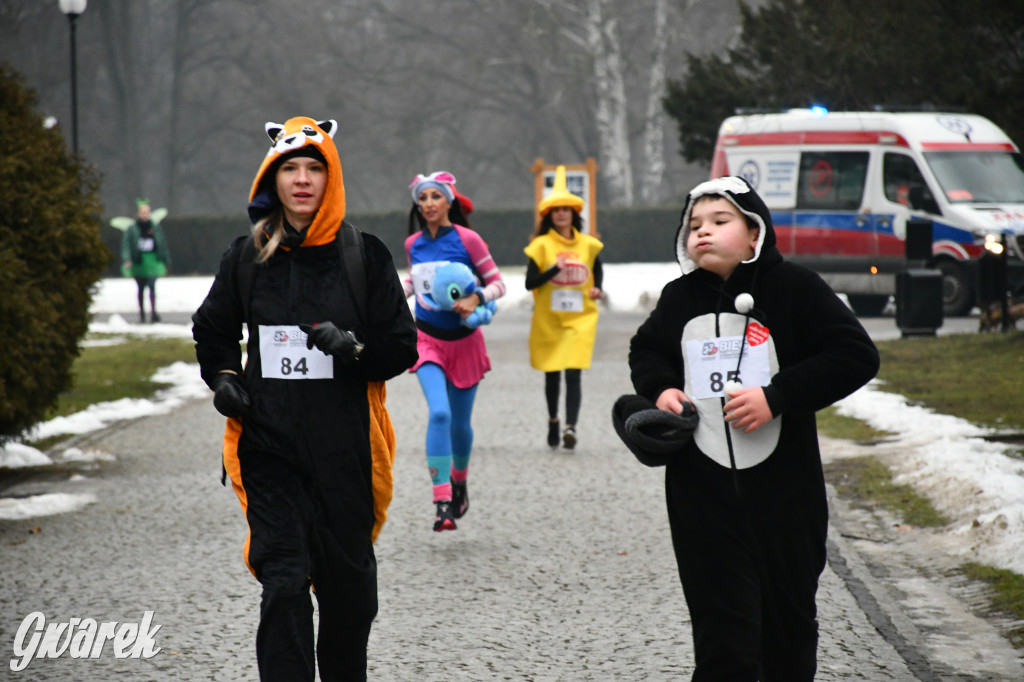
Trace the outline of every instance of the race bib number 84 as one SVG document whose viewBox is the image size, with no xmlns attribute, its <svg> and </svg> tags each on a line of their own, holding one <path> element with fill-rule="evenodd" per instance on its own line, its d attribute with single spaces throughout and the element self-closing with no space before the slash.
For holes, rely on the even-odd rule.
<svg viewBox="0 0 1024 682">
<path fill-rule="evenodd" d="M 333 379 L 334 359 L 316 348 L 306 349 L 307 335 L 294 325 L 259 325 L 259 338 L 262 372 L 263 378 L 292 380 L 325 379 Z"/>
</svg>

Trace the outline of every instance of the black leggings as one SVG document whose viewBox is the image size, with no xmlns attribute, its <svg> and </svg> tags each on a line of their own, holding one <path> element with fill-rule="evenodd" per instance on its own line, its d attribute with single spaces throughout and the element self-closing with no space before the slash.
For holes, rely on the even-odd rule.
<svg viewBox="0 0 1024 682">
<path fill-rule="evenodd" d="M 144 303 L 144 293 L 147 288 L 149 289 L 149 294 L 151 309 L 155 311 L 155 289 L 156 277 L 135 277 L 138 289 L 137 296 L 138 306 L 141 313 L 143 311 Z"/>
<path fill-rule="evenodd" d="M 566 425 L 576 425 L 582 398 L 581 389 L 581 369 L 576 369 L 564 369 L 566 385 Z M 545 372 L 545 392 L 549 415 L 552 420 L 556 419 L 558 415 L 558 403 L 560 387 L 560 371 Z"/>
</svg>

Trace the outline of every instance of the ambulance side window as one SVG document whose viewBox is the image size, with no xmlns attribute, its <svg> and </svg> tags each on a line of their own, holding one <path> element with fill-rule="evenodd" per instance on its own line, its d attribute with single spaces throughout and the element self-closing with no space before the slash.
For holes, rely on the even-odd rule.
<svg viewBox="0 0 1024 682">
<path fill-rule="evenodd" d="M 901 153 L 886 152 L 883 159 L 883 185 L 886 198 L 890 201 L 917 209 L 922 209 L 935 213 L 939 213 L 939 209 L 928 187 L 923 175 L 912 157 Z"/>
<path fill-rule="evenodd" d="M 869 156 L 868 152 L 810 152 L 804 151 L 801 155 L 797 199 L 797 209 L 856 210 L 860 208 L 864 191 Z"/>
</svg>

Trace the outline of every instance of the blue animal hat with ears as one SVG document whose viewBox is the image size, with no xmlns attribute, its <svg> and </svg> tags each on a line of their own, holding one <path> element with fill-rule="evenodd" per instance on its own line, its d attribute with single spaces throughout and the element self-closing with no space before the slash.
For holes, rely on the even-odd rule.
<svg viewBox="0 0 1024 682">
<path fill-rule="evenodd" d="M 430 188 L 434 188 L 441 192 L 450 204 L 453 204 L 456 197 L 455 188 L 456 178 L 450 173 L 446 171 L 436 171 L 428 175 L 418 174 L 410 183 L 410 192 L 414 203 L 418 202 L 419 194 L 425 189 Z"/>
</svg>

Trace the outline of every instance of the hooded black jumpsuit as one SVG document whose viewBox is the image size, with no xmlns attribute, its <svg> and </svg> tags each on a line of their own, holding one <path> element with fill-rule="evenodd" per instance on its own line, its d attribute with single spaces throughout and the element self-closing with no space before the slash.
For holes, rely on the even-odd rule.
<svg viewBox="0 0 1024 682">
<path fill-rule="evenodd" d="M 666 497 L 678 569 L 692 620 L 697 665 L 692 679 L 760 682 L 812 680 L 816 669 L 817 630 L 815 593 L 826 558 L 827 503 L 814 413 L 858 389 L 877 373 L 878 352 L 856 317 L 816 273 L 784 261 L 776 246 L 770 213 L 760 197 L 740 178 L 722 178 L 701 184 L 689 195 L 674 245 L 684 275 L 666 285 L 656 307 L 631 341 L 629 363 L 636 393 L 654 401 L 667 388 L 682 389 L 698 409 L 700 421 L 692 440 L 667 464 Z M 698 268 L 686 252 L 690 210 L 697 197 L 710 194 L 723 196 L 763 229 L 753 259 L 738 265 L 728 280 Z M 764 383 L 752 380 L 754 367 L 744 363 L 744 387 L 762 386 L 774 419 L 748 435 L 723 421 L 723 383 L 735 368 L 741 342 L 749 364 L 762 362 Z M 755 306 L 748 316 L 737 311 L 735 300 L 740 293 L 752 294 Z M 702 370 L 699 365 L 731 353 L 732 359 L 716 366 L 726 372 Z"/>
<path fill-rule="evenodd" d="M 242 371 L 239 342 L 243 323 L 249 323 L 248 359 L 242 379 L 252 400 L 249 417 L 228 420 L 224 443 L 224 463 L 250 526 L 245 548 L 245 561 L 263 588 L 257 649 L 261 679 L 314 680 L 312 583 L 319 606 L 318 658 L 321 680 L 365 679 L 367 639 L 377 610 L 376 565 L 372 541 L 383 520 L 391 492 L 390 466 L 394 453 L 394 433 L 384 407 L 383 382 L 407 369 L 416 359 L 416 329 L 390 254 L 380 239 L 364 234 L 368 320 L 361 322 L 335 238 L 339 224 L 338 209 L 341 167 L 331 139 L 317 127 L 314 136 L 328 165 L 329 186 L 319 214 L 307 230 L 290 236 L 266 263 L 253 267 L 248 321 L 244 316 L 237 271 L 243 238 L 235 241 L 223 257 L 210 292 L 193 318 L 197 358 L 208 385 L 221 370 Z M 268 341 L 285 341 L 291 333 L 306 353 L 305 338 L 295 326 L 328 321 L 353 332 L 366 347 L 357 361 L 347 364 L 333 357 L 333 378 L 306 379 L 302 367 L 263 367 L 263 356 Z M 253 186 L 253 195 L 260 191 L 262 173 L 275 167 L 265 163 Z"/>
</svg>

